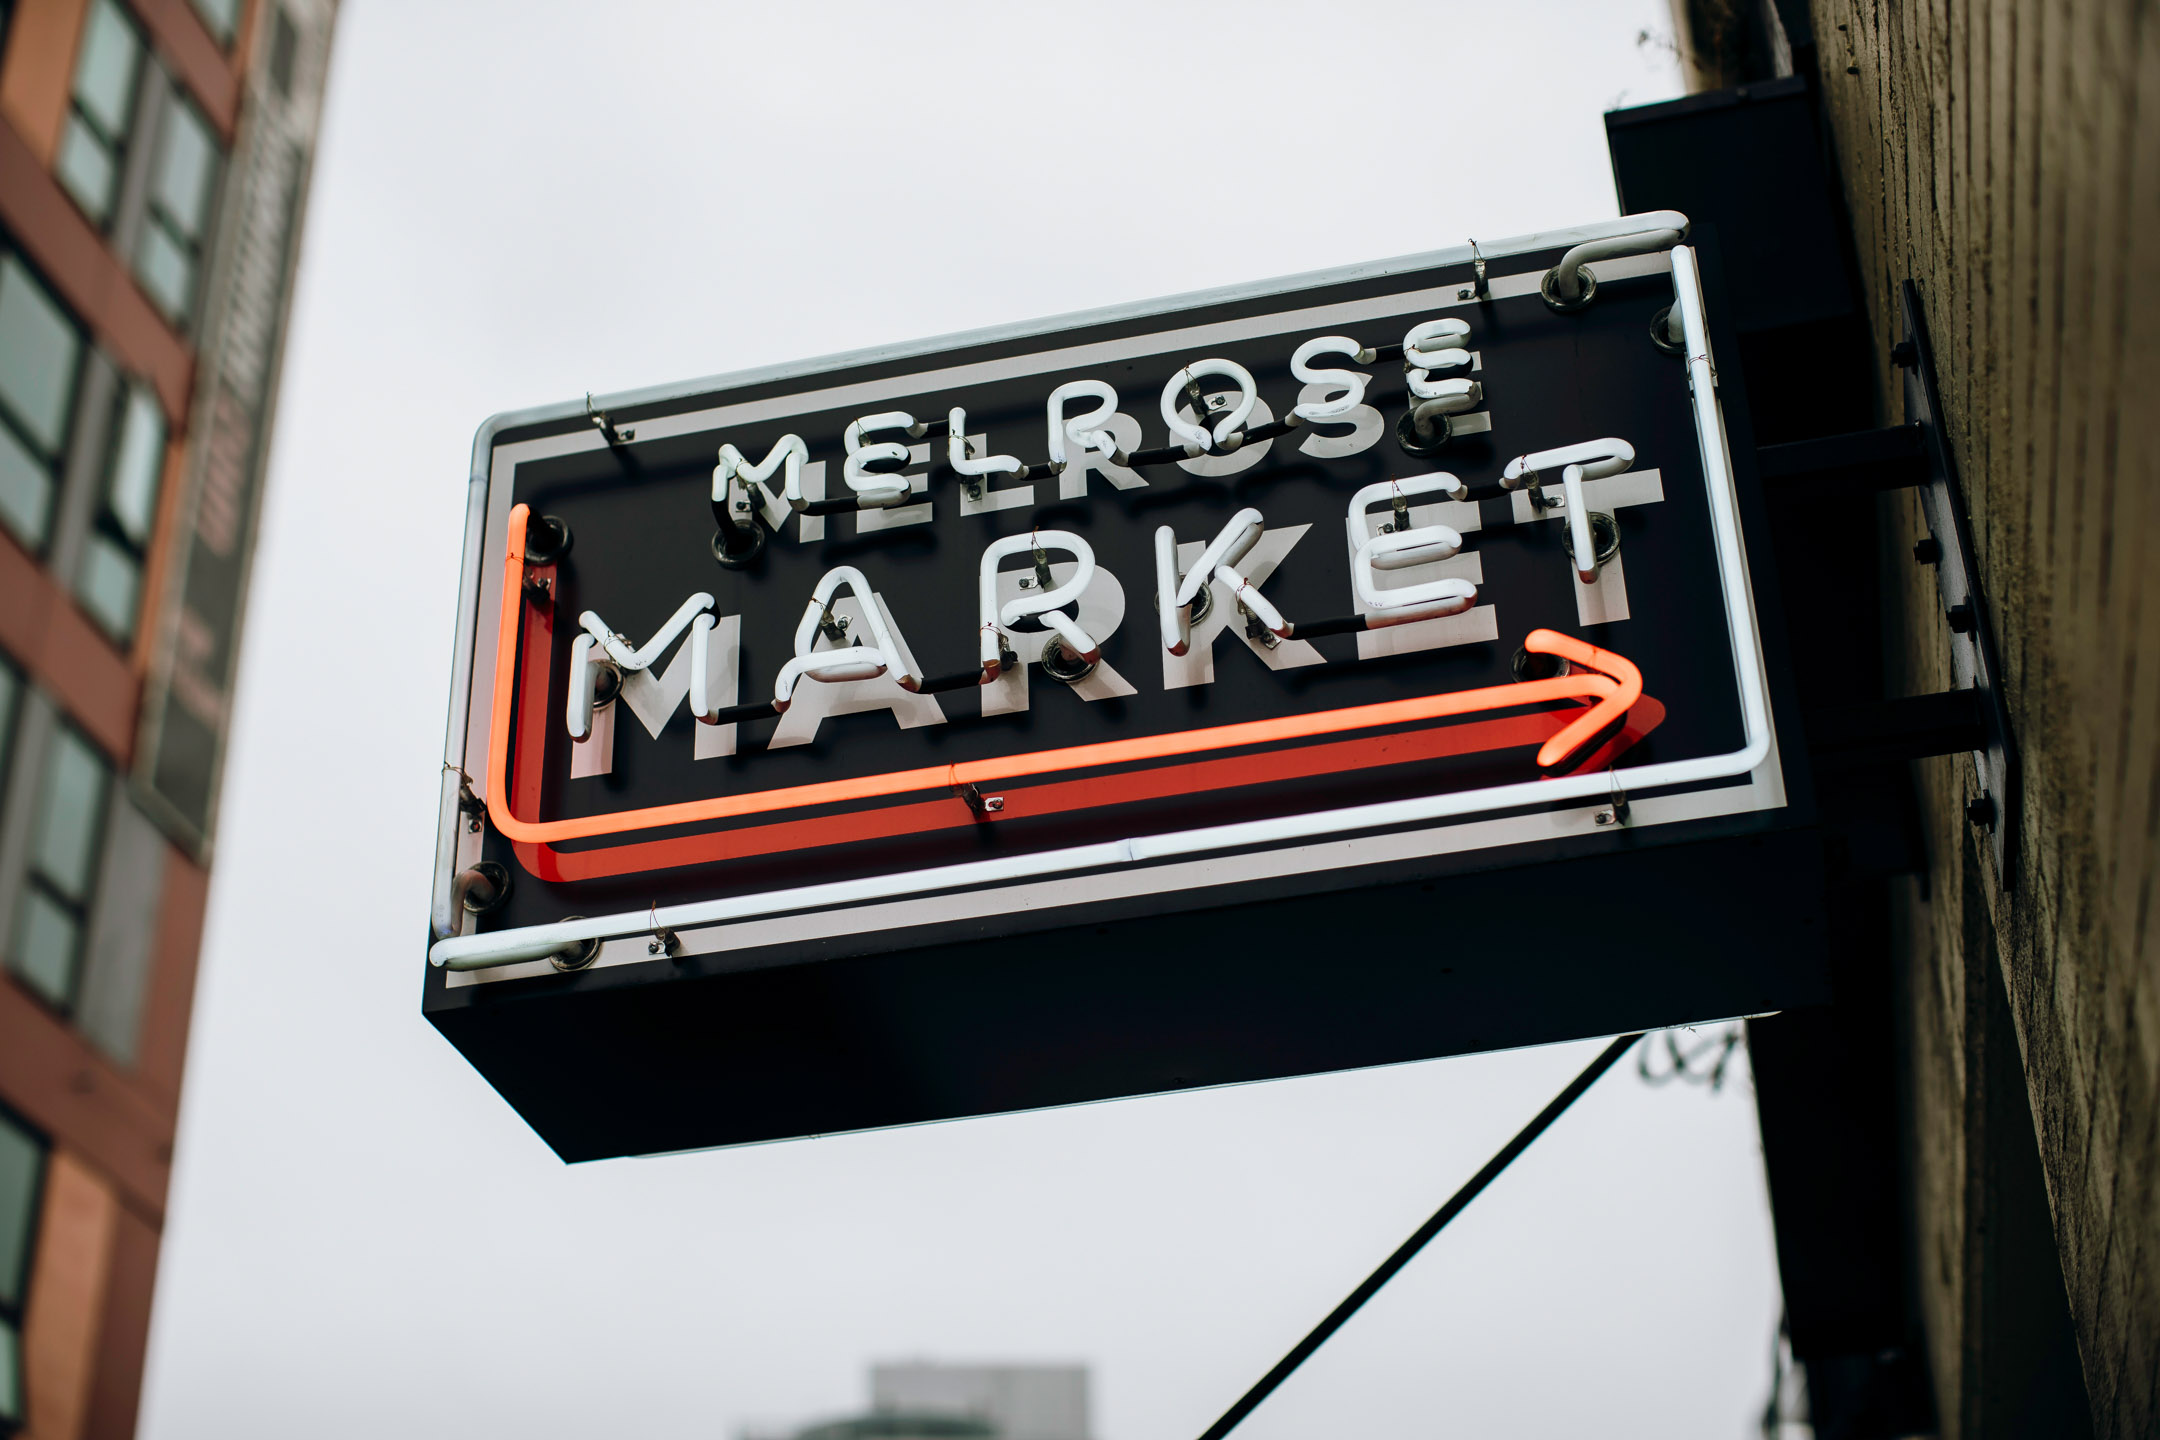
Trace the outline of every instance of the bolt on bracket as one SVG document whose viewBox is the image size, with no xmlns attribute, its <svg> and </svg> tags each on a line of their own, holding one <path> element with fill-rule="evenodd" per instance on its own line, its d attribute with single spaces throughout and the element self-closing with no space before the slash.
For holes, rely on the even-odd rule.
<svg viewBox="0 0 2160 1440">
<path fill-rule="evenodd" d="M 1955 687 L 1977 692 L 1982 745 L 1971 752 L 1975 791 L 1966 804 L 1966 817 L 1977 829 L 2003 891 L 2015 888 L 2022 782 L 2021 765 L 2002 689 L 2002 671 L 1981 587 L 1980 570 L 1964 496 L 1942 424 L 1942 408 L 1928 332 L 1917 287 L 1908 279 L 1899 290 L 1905 335 L 1892 349 L 1892 360 L 1902 369 L 1906 421 L 1919 427 L 1928 474 L 1914 489 L 1929 535 L 1915 547 L 1915 560 L 1934 567 Z"/>
</svg>

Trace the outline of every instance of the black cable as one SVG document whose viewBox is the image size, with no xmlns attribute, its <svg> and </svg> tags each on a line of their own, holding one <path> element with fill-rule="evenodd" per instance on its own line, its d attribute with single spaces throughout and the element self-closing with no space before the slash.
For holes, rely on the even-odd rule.
<svg viewBox="0 0 2160 1440">
<path fill-rule="evenodd" d="M 1291 639 L 1307 639 L 1362 632 L 1370 628 L 1367 617 L 1363 615 L 1348 615 L 1311 622 L 1292 622 Z"/>
<path fill-rule="evenodd" d="M 1505 1146 L 1278 1363 L 1203 1433 L 1199 1440 L 1222 1440 L 1367 1302 L 1606 1071 L 1642 1036 L 1640 1032 L 1618 1037 Z"/>
<path fill-rule="evenodd" d="M 771 718 L 779 713 L 770 700 L 766 700 L 738 705 L 717 710 L 709 721 L 701 719 L 701 723 L 716 725 L 736 724 L 747 721 Z"/>
<path fill-rule="evenodd" d="M 926 678 L 920 684 L 916 693 L 930 695 L 981 687 L 982 683 L 982 672 L 979 667 L 942 676 Z"/>
</svg>

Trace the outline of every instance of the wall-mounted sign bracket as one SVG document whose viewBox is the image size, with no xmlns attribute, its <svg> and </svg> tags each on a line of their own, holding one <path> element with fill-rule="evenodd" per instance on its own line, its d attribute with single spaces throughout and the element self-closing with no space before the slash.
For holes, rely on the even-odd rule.
<svg viewBox="0 0 2160 1440">
<path fill-rule="evenodd" d="M 1966 817 L 1980 830 L 1995 864 L 1998 883 L 2006 891 L 2014 887 L 2021 802 L 2021 768 L 2002 687 L 2002 671 L 1980 582 L 1980 571 L 1967 508 L 1942 423 L 1942 409 L 1927 329 L 1916 286 L 1908 279 L 1899 289 L 1905 336 L 1892 353 L 1903 372 L 1906 421 L 1922 433 L 1929 474 L 1917 491 L 1929 536 L 1916 546 L 1916 559 L 1934 564 L 1956 688 L 1977 692 L 1985 743 L 1972 749 L 1976 792 L 1967 800 Z"/>
<path fill-rule="evenodd" d="M 1970 752 L 1975 770 L 1974 792 L 1965 804 L 1967 819 L 1981 832 L 2003 889 L 2014 886 L 2022 774 L 2001 685 L 2002 673 L 1982 592 L 1969 517 L 1940 418 L 1942 413 L 1931 351 L 1916 288 L 1908 281 L 1900 288 L 1905 334 L 1891 354 L 1903 374 L 1906 424 L 1760 448 L 1757 467 L 1773 500 L 1850 498 L 1908 487 L 1916 492 L 1929 534 L 1913 548 L 1916 561 L 1936 567 L 1942 619 L 1949 642 L 1955 689 L 1939 694 L 1807 713 L 1810 753 L 1834 766 Z"/>
</svg>

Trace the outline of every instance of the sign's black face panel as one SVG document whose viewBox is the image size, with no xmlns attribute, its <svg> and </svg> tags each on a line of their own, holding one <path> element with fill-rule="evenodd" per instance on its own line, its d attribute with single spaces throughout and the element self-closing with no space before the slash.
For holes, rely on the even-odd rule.
<svg viewBox="0 0 2160 1440">
<path fill-rule="evenodd" d="M 818 371 L 495 436 L 480 555 L 464 759 L 488 820 L 459 822 L 455 862 L 500 865 L 509 893 L 436 944 L 429 1010 L 567 1156 L 702 1144 L 1067 1100 L 1473 1048 L 1476 1036 L 1287 1042 L 1261 1010 L 1200 1046 L 1215 1062 L 1176 1058 L 1186 997 L 1052 1042 L 1040 1013 L 965 996 L 968 947 L 1005 941 L 995 987 L 1061 993 L 1066 1016 L 1095 1013 L 1073 993 L 1122 965 L 1193 965 L 1196 951 L 1278 945 L 1382 1006 L 1421 947 L 1451 945 L 1459 963 L 1534 963 L 1539 933 L 1450 919 L 1446 940 L 1379 893 L 1461 877 L 1446 910 L 1566 887 L 1555 918 L 1600 905 L 1608 950 L 1619 872 L 1552 867 L 1628 854 L 1627 892 L 1640 895 L 1642 854 L 1791 826 L 1792 785 L 1775 748 L 1723 433 L 1707 448 L 1688 357 L 1652 340 L 1694 274 L 1659 251 L 1598 262 L 1594 304 L 1560 314 L 1536 290 L 1557 252 L 1492 262 L 1490 298 L 1465 297 L 1469 266 L 1415 270 Z M 627 993 L 681 1016 L 711 1004 L 769 1037 L 845 990 L 841 959 L 896 951 L 876 980 L 878 1029 L 979 1010 L 939 1044 L 980 1047 L 985 1063 L 912 1100 L 849 1098 L 831 1056 L 870 1040 L 889 1061 L 910 1043 L 891 1033 L 810 1040 L 760 1064 L 820 1071 L 820 1105 L 659 1123 L 559 1116 L 503 1005 L 542 1014 L 549 1047 L 641 1048 Z M 1493 1044 L 1766 1006 L 1794 987 L 1705 994 L 1698 1014 L 1470 1025 Z M 1309 928 L 1331 906 L 1344 948 L 1379 947 L 1395 980 L 1374 988 Z M 1071 1063 L 1017 1070 L 997 1052 L 1046 1042 Z M 799 970 L 820 998 L 747 977 Z M 1280 1003 L 1314 1013 L 1312 982 L 1296 981 Z M 1077 944 L 1032 980 L 1011 969 Z M 920 991 L 889 967 L 920 956 Z M 1136 1052 L 1130 1071 L 1085 1051 Z"/>
</svg>

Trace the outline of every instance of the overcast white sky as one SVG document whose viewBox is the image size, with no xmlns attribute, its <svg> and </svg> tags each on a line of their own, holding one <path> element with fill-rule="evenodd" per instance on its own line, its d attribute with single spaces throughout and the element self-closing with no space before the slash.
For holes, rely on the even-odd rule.
<svg viewBox="0 0 2160 1440">
<path fill-rule="evenodd" d="M 1665 0 L 1490 4 L 844 6 L 348 0 L 334 61 L 251 609 L 143 1418 L 147 1438 L 722 1436 L 858 1407 L 872 1359 L 1081 1360 L 1092 1366 L 1098 1440 L 1176 1440 L 1200 1431 L 1596 1052 L 1597 1043 L 707 1155 L 563 1167 L 419 1016 L 423 944 L 467 450 L 480 420 L 508 408 L 1582 221 L 1616 211 L 1599 113 L 1676 93 L 1669 54 L 1636 38 L 1667 27 Z M 1240 1433 L 1260 1437 L 1435 1434 L 1743 1437 L 1760 1409 L 1779 1306 L 1750 1091 L 1645 1087 L 1626 1066 L 1610 1075 Z"/>
</svg>

